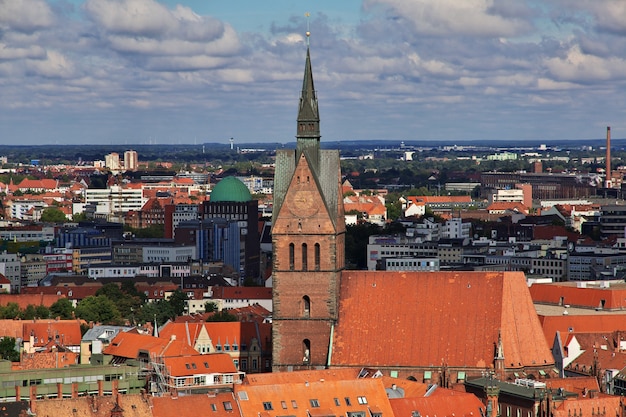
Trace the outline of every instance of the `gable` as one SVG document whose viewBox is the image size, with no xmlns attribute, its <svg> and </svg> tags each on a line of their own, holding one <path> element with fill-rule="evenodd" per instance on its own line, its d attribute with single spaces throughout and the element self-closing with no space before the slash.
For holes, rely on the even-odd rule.
<svg viewBox="0 0 626 417">
<path fill-rule="evenodd" d="M 293 232 L 324 234 L 335 233 L 335 228 L 332 220 L 332 213 L 329 213 L 328 208 L 321 191 L 317 184 L 316 177 L 310 168 L 307 160 L 303 153 L 298 161 L 285 194 L 283 203 L 279 209 L 280 213 L 275 219 L 272 230 L 273 234 L 281 234 Z"/>
<path fill-rule="evenodd" d="M 346 366 L 407 366 L 440 367 L 443 361 L 449 366 L 485 368 L 492 366 L 499 332 L 502 336 L 506 367 L 537 366 L 554 362 L 530 298 L 522 272 L 408 272 L 344 271 L 341 280 L 340 308 L 333 346 L 332 364 Z"/>
</svg>

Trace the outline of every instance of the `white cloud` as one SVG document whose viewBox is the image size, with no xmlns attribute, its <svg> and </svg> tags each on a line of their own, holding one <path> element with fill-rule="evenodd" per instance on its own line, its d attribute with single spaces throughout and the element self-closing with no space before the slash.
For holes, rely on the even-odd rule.
<svg viewBox="0 0 626 417">
<path fill-rule="evenodd" d="M 27 33 L 30 33 L 36 30 L 52 26 L 55 22 L 54 16 L 48 4 L 43 0 L 0 0 L 0 29 L 4 27 L 9 29 Z"/>
<path fill-rule="evenodd" d="M 605 81 L 615 77 L 623 79 L 626 75 L 626 61 L 618 58 L 609 58 L 607 59 L 592 55 L 583 53 L 578 45 L 573 45 L 567 52 L 566 57 L 555 57 L 547 59 L 545 64 L 549 71 L 557 80 L 581 83 L 587 83 L 593 81 Z"/>
<path fill-rule="evenodd" d="M 432 35 L 465 35 L 495 37 L 507 37 L 527 33 L 532 27 L 529 22 L 519 17 L 519 14 L 511 13 L 511 10 L 519 10 L 523 8 L 510 2 L 499 7 L 494 0 L 390 0 L 365 0 L 366 7 L 381 5 L 389 7 L 394 13 L 394 17 L 405 19 L 413 23 L 415 32 Z"/>
</svg>

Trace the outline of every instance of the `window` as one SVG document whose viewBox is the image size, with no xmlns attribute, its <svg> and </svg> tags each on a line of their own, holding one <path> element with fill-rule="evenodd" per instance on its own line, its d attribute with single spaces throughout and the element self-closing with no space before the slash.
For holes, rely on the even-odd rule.
<svg viewBox="0 0 626 417">
<path fill-rule="evenodd" d="M 304 318 L 309 318 L 310 316 L 310 311 L 311 305 L 310 298 L 306 295 L 302 297 L 303 310 L 302 314 Z"/>
<path fill-rule="evenodd" d="M 283 409 L 287 409 L 287 405 L 286 401 L 281 401 L 281 406 Z"/>
<path fill-rule="evenodd" d="M 233 410 L 232 405 L 233 404 L 229 401 L 224 401 L 226 402 L 223 402 L 224 409 L 227 411 L 231 411 Z"/>
<path fill-rule="evenodd" d="M 315 408 L 319 408 L 320 406 L 319 401 L 316 399 L 310 399 L 310 403 L 311 407 Z"/>
<path fill-rule="evenodd" d="M 315 270 L 318 271 L 320 270 L 320 245 L 319 243 L 315 243 L 314 250 L 314 254 L 315 260 L 314 258 L 315 266 Z"/>
<path fill-rule="evenodd" d="M 263 404 L 264 410 L 268 411 L 269 410 L 273 410 L 273 407 L 271 402 L 263 402 Z"/>
<path fill-rule="evenodd" d="M 424 374 L 424 380 L 430 380 L 432 377 L 432 371 L 425 371 Z"/>
<path fill-rule="evenodd" d="M 211 407 L 212 411 L 216 412 L 217 411 L 217 407 L 216 404 L 211 404 Z"/>
<path fill-rule="evenodd" d="M 247 359 L 241 359 L 240 364 L 240 370 L 244 371 L 247 370 Z"/>
<path fill-rule="evenodd" d="M 309 339 L 304 339 L 302 344 L 303 354 L 303 363 L 305 364 L 309 364 L 310 362 L 310 343 Z"/>
<path fill-rule="evenodd" d="M 349 397 L 345 397 L 344 399 L 347 406 L 351 406 L 351 401 Z"/>
<path fill-rule="evenodd" d="M 298 408 L 296 400 L 291 400 L 291 402 L 292 408 L 296 409 Z"/>
<path fill-rule="evenodd" d="M 338 398 L 334 398 L 334 402 L 336 406 L 340 406 L 340 402 Z"/>
<path fill-rule="evenodd" d="M 295 247 L 293 243 L 290 243 L 289 246 L 289 270 L 293 271 L 295 267 L 294 264 L 294 259 Z"/>
<path fill-rule="evenodd" d="M 358 396 L 357 399 L 359 404 L 363 405 L 367 404 L 367 400 L 365 396 Z"/>
<path fill-rule="evenodd" d="M 252 359 L 252 370 L 256 370 L 257 368 L 257 359 Z"/>
<path fill-rule="evenodd" d="M 302 254 L 302 271 L 307 271 L 308 269 L 308 262 L 307 255 L 308 247 L 306 243 L 303 243 L 302 246 L 301 250 Z"/>
</svg>

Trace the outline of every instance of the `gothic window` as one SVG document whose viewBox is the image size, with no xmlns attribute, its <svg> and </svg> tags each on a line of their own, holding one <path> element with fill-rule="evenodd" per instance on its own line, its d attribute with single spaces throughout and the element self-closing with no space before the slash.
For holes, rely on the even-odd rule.
<svg viewBox="0 0 626 417">
<path fill-rule="evenodd" d="M 308 261 L 307 257 L 308 247 L 306 243 L 303 243 L 302 246 L 302 269 L 303 271 L 307 271 L 308 269 Z"/>
<path fill-rule="evenodd" d="M 310 364 L 310 340 L 308 339 L 304 339 L 302 344 L 303 354 L 303 364 Z"/>
<path fill-rule="evenodd" d="M 294 270 L 294 261 L 295 251 L 295 247 L 293 243 L 290 243 L 289 246 L 289 270 Z"/>
<path fill-rule="evenodd" d="M 309 297 L 305 295 L 306 296 L 303 296 L 302 300 L 303 312 L 302 310 L 303 317 L 308 318 L 310 317 L 311 302 Z"/>
<path fill-rule="evenodd" d="M 320 245 L 319 243 L 315 243 L 314 248 L 315 266 L 315 270 L 318 271 L 320 270 Z"/>
</svg>

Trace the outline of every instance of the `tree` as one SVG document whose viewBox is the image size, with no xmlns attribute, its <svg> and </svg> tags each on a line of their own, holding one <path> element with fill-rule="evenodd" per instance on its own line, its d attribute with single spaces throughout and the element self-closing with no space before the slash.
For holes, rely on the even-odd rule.
<svg viewBox="0 0 626 417">
<path fill-rule="evenodd" d="M 89 296 L 80 301 L 77 306 L 75 312 L 78 317 L 88 322 L 95 322 L 105 324 L 118 324 L 121 320 L 121 316 L 114 302 L 102 294 L 98 296 Z"/>
<path fill-rule="evenodd" d="M 143 323 L 152 322 L 156 319 L 157 323 L 163 324 L 172 317 L 174 316 L 172 307 L 171 307 L 170 303 L 164 300 L 158 300 L 160 301 L 147 303 L 143 305 L 135 315 L 135 318 L 138 323 Z"/>
<path fill-rule="evenodd" d="M 58 317 L 61 319 L 73 319 L 74 308 L 72 303 L 69 299 L 65 298 L 61 298 L 50 306 L 50 316 L 55 318 Z"/>
<path fill-rule="evenodd" d="M 205 303 L 205 312 L 207 313 L 216 312 L 218 308 L 216 303 L 211 301 L 209 301 Z"/>
<path fill-rule="evenodd" d="M 236 316 L 232 314 L 228 313 L 228 311 L 224 310 L 221 311 L 216 313 L 210 316 L 206 319 L 206 322 L 234 322 L 238 321 Z"/>
<path fill-rule="evenodd" d="M 61 223 L 67 221 L 65 214 L 59 209 L 54 207 L 49 207 L 44 209 L 41 216 L 41 221 L 48 223 Z"/>
<path fill-rule="evenodd" d="M 178 289 L 173 292 L 168 301 L 168 302 L 172 308 L 172 312 L 174 316 L 172 318 L 182 315 L 185 309 L 186 303 L 188 299 L 187 295 Z"/>
<path fill-rule="evenodd" d="M 3 359 L 8 360 L 12 362 L 18 362 L 20 359 L 20 355 L 16 348 L 16 339 L 12 337 L 4 336 L 0 341 L 0 357 Z"/>
<path fill-rule="evenodd" d="M 9 319 L 14 319 L 20 317 L 21 312 L 20 308 L 18 304 L 14 302 L 9 302 L 6 306 L 2 307 L 0 307 L 1 308 L 1 312 L 2 318 Z"/>
</svg>

